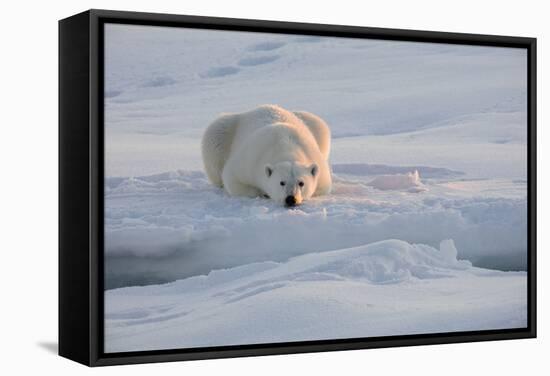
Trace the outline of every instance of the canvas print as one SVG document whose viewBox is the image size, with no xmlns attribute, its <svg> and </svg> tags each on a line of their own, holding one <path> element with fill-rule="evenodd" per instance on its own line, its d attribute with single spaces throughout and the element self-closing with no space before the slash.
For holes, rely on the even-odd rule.
<svg viewBox="0 0 550 376">
<path fill-rule="evenodd" d="M 104 29 L 104 350 L 108 353 L 489 330 L 527 327 L 527 49 L 518 48 L 151 26 L 106 23 Z"/>
</svg>

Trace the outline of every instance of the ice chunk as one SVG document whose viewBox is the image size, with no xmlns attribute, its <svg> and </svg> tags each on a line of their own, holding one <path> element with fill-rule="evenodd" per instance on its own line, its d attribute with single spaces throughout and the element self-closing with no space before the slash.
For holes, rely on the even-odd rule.
<svg viewBox="0 0 550 376">
<path fill-rule="evenodd" d="M 377 189 L 384 190 L 399 190 L 408 189 L 414 191 L 419 191 L 426 190 L 420 180 L 420 176 L 418 170 L 413 170 L 415 171 L 404 174 L 386 175 L 378 176 L 367 184 Z"/>
</svg>

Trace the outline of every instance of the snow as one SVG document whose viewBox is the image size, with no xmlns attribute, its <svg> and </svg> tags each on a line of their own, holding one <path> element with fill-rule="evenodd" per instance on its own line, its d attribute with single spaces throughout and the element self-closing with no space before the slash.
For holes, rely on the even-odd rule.
<svg viewBox="0 0 550 376">
<path fill-rule="evenodd" d="M 439 251 L 426 245 L 412 244 L 397 240 L 387 240 L 360 247 L 303 255 L 283 263 L 265 262 L 216 271 L 167 284 L 144 287 L 130 287 L 107 291 L 105 297 L 105 319 L 106 351 L 111 352 L 282 342 L 440 332 L 442 327 L 448 332 L 521 327 L 526 326 L 526 281 L 524 272 L 508 273 L 475 268 L 468 261 L 456 259 L 456 250 L 451 240 L 442 241 Z"/>
<path fill-rule="evenodd" d="M 526 52 L 522 49 L 320 37 L 118 25 L 107 25 L 105 31 L 106 91 L 108 95 L 105 105 L 106 176 L 143 176 L 181 169 L 202 170 L 198 141 L 206 126 L 220 113 L 245 111 L 266 103 L 278 104 L 285 108 L 310 111 L 322 117 L 330 125 L 334 139 L 332 161 L 338 163 L 366 163 L 400 165 L 418 164 L 435 167 L 452 168 L 465 172 L 474 169 L 478 177 L 502 165 L 519 175 L 525 171 L 526 113 Z M 171 82 L 163 86 L 146 85 L 152 81 Z M 464 153 L 464 143 L 471 144 L 476 141 L 469 153 Z M 440 133 L 431 133 L 444 126 Z M 505 165 L 502 158 L 511 159 Z"/>
<path fill-rule="evenodd" d="M 526 324 L 527 176 L 526 51 L 521 49 L 170 28 L 128 25 L 105 25 L 105 221 L 106 351 L 123 351 L 269 342 L 520 327 Z M 331 161 L 335 185 L 330 195 L 315 198 L 294 209 L 283 208 L 266 199 L 233 198 L 208 183 L 201 162 L 200 139 L 206 126 L 221 113 L 245 111 L 266 103 L 313 112 L 326 120 L 332 130 Z"/>
<path fill-rule="evenodd" d="M 106 179 L 105 237 L 107 288 L 136 284 L 160 283 L 252 262 L 281 261 L 300 254 L 356 246 L 391 238 L 437 246 L 442 239 L 452 238 L 457 245 L 461 257 L 483 266 L 490 260 L 509 270 L 525 270 L 526 244 L 526 218 L 525 181 L 511 181 L 503 179 L 468 180 L 432 178 L 401 189 L 380 190 L 373 186 L 372 181 L 384 181 L 392 177 L 402 180 L 403 174 L 359 175 L 360 171 L 395 171 L 393 166 L 371 168 L 360 166 L 351 170 L 354 174 L 335 173 L 332 195 L 318 197 L 291 211 L 266 199 L 235 198 L 212 186 L 202 171 L 183 171 L 123 179 L 112 178 Z M 334 170 L 341 170 L 336 163 Z"/>
<path fill-rule="evenodd" d="M 398 190 L 407 189 L 411 192 L 420 192 L 426 189 L 421 182 L 418 170 L 414 170 L 414 172 L 409 172 L 405 174 L 383 175 L 377 177 L 367 184 L 377 189 L 384 190 Z"/>
</svg>

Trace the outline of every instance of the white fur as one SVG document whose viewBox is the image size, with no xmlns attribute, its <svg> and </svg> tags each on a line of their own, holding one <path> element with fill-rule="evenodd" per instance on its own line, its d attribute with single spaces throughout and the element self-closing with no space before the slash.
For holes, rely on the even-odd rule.
<svg viewBox="0 0 550 376">
<path fill-rule="evenodd" d="M 297 205 L 309 197 L 329 193 L 331 189 L 331 173 L 328 161 L 330 149 L 330 131 L 326 123 L 317 116 L 307 112 L 291 112 L 274 105 L 262 105 L 251 111 L 235 114 L 223 114 L 206 129 L 202 141 L 202 153 L 205 170 L 210 181 L 217 186 L 222 187 L 231 195 L 253 197 L 266 195 L 282 204 L 289 195 L 295 196 Z"/>
</svg>

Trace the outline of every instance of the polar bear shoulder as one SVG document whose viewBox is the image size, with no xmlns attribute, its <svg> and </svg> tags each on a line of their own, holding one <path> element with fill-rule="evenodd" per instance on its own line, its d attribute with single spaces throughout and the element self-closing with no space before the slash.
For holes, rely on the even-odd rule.
<svg viewBox="0 0 550 376">
<path fill-rule="evenodd" d="M 315 138 L 321 152 L 327 159 L 330 152 L 330 143 L 331 137 L 330 130 L 327 124 L 319 117 L 309 112 L 303 111 L 294 111 L 293 113 L 307 126 L 314 137 Z"/>
</svg>

